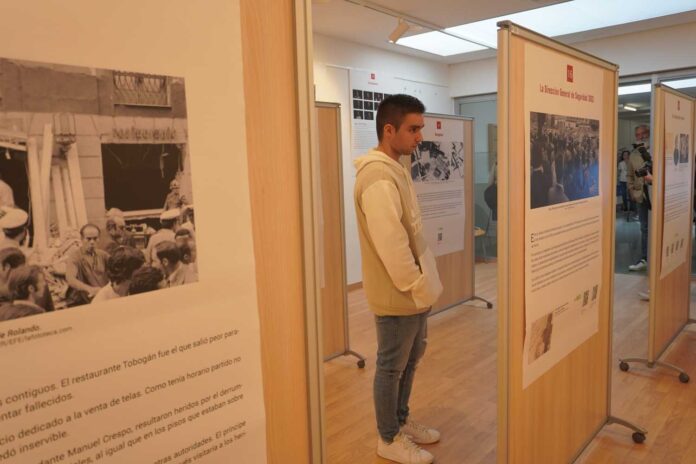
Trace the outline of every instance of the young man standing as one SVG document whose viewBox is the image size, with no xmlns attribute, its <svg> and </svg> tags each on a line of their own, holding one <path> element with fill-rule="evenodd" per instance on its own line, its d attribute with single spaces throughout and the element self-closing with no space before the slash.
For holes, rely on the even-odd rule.
<svg viewBox="0 0 696 464">
<path fill-rule="evenodd" d="M 354 195 L 361 247 L 363 283 L 370 309 L 375 313 L 378 347 L 374 388 L 374 401 L 379 435 L 377 451 L 379 456 L 404 464 L 430 464 L 434 456 L 416 445 L 438 442 L 440 433 L 409 419 L 408 405 L 416 367 L 425 350 L 427 342 L 427 317 L 431 307 L 438 299 L 442 291 L 434 256 L 427 246 L 422 231 L 421 215 L 409 170 L 399 163 L 400 156 L 409 156 L 422 140 L 424 105 L 414 97 L 398 94 L 384 99 L 378 108 L 376 122 L 379 145 L 355 161 L 357 172 Z"/>
<path fill-rule="evenodd" d="M 636 204 L 640 223 L 641 241 L 641 257 L 636 263 L 628 267 L 629 271 L 642 271 L 646 269 L 648 264 L 649 219 L 651 207 L 650 191 L 652 182 L 651 172 L 643 173 L 637 176 L 636 171 L 642 170 L 645 166 L 648 159 L 650 159 L 649 146 L 650 130 L 647 125 L 640 125 L 635 128 L 635 147 L 629 156 L 627 174 L 627 186 L 632 199 Z"/>
</svg>

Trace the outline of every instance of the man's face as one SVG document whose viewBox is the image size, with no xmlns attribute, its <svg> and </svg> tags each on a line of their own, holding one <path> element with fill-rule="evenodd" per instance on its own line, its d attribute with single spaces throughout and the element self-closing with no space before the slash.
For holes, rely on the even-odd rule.
<svg viewBox="0 0 696 464">
<path fill-rule="evenodd" d="M 34 301 L 38 301 L 44 293 L 46 288 L 46 283 L 44 275 L 41 272 L 38 276 L 37 283 L 31 295 L 31 297 Z"/>
<path fill-rule="evenodd" d="M 644 126 L 640 126 L 635 128 L 635 134 L 636 142 L 641 143 L 641 142 L 646 143 L 649 141 L 650 133 L 650 129 Z"/>
<path fill-rule="evenodd" d="M 408 155 L 412 153 L 423 139 L 422 134 L 422 129 L 424 126 L 424 119 L 422 114 L 416 113 L 409 113 L 405 115 L 399 128 L 394 134 L 389 141 L 391 148 L 402 155 Z"/>
<path fill-rule="evenodd" d="M 82 242 L 85 250 L 91 253 L 96 249 L 96 245 L 99 237 L 99 232 L 96 228 L 92 227 L 88 227 L 83 231 Z"/>
</svg>

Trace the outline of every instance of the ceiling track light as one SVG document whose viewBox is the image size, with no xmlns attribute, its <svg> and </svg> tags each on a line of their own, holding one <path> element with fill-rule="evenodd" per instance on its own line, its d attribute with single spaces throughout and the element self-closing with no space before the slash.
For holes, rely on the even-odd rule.
<svg viewBox="0 0 696 464">
<path fill-rule="evenodd" d="M 389 36 L 389 42 L 395 44 L 396 44 L 399 39 L 401 39 L 404 34 L 409 30 L 410 26 L 408 23 L 401 18 L 398 18 L 398 22 L 396 27 Z"/>
<path fill-rule="evenodd" d="M 625 110 L 634 112 L 638 109 L 632 106 L 626 105 L 624 103 L 623 108 Z"/>
</svg>

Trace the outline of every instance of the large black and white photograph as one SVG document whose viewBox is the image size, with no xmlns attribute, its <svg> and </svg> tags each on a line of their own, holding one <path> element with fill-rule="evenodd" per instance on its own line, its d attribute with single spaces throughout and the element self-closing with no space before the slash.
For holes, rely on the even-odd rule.
<svg viewBox="0 0 696 464">
<path fill-rule="evenodd" d="M 531 209 L 599 196 L 599 120 L 534 112 L 530 112 L 530 173 L 529 184 Z"/>
<path fill-rule="evenodd" d="M 464 162 L 463 153 L 464 149 L 463 142 L 457 141 L 447 143 L 434 141 L 422 141 L 411 155 L 411 173 L 413 182 L 443 182 L 455 177 L 460 178 L 464 178 L 463 163 Z"/>
<path fill-rule="evenodd" d="M 141 293 L 198 282 L 195 221 L 184 78 L 130 71 L 68 66 L 0 58 L 0 321 L 74 308 Z"/>
</svg>

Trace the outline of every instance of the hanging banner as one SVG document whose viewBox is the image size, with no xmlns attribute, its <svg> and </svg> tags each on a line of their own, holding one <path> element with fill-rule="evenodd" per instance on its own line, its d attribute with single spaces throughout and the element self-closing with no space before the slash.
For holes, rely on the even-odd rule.
<svg viewBox="0 0 696 464">
<path fill-rule="evenodd" d="M 437 257 L 464 249 L 465 202 L 464 142 L 464 122 L 460 119 L 426 115 L 424 119 L 423 140 L 411 156 L 410 170 L 422 216 L 424 234 L 430 248 Z"/>
<path fill-rule="evenodd" d="M 692 206 L 693 187 L 692 181 L 693 143 L 691 133 L 693 125 L 692 116 L 692 102 L 669 92 L 664 92 L 664 143 L 664 206 L 662 248 L 662 264 L 660 274 L 660 279 L 664 278 L 686 261 L 689 241 L 691 237 L 690 210 Z"/>
<path fill-rule="evenodd" d="M 602 252 L 602 214 L 601 195 L 611 192 L 600 192 L 599 157 L 610 155 L 599 152 L 603 105 L 603 70 L 579 60 L 531 43 L 525 43 L 525 95 L 524 99 L 526 172 L 525 253 L 525 327 L 523 366 L 523 389 L 528 386 L 591 336 L 598 331 L 598 296 L 601 290 Z"/>
</svg>

